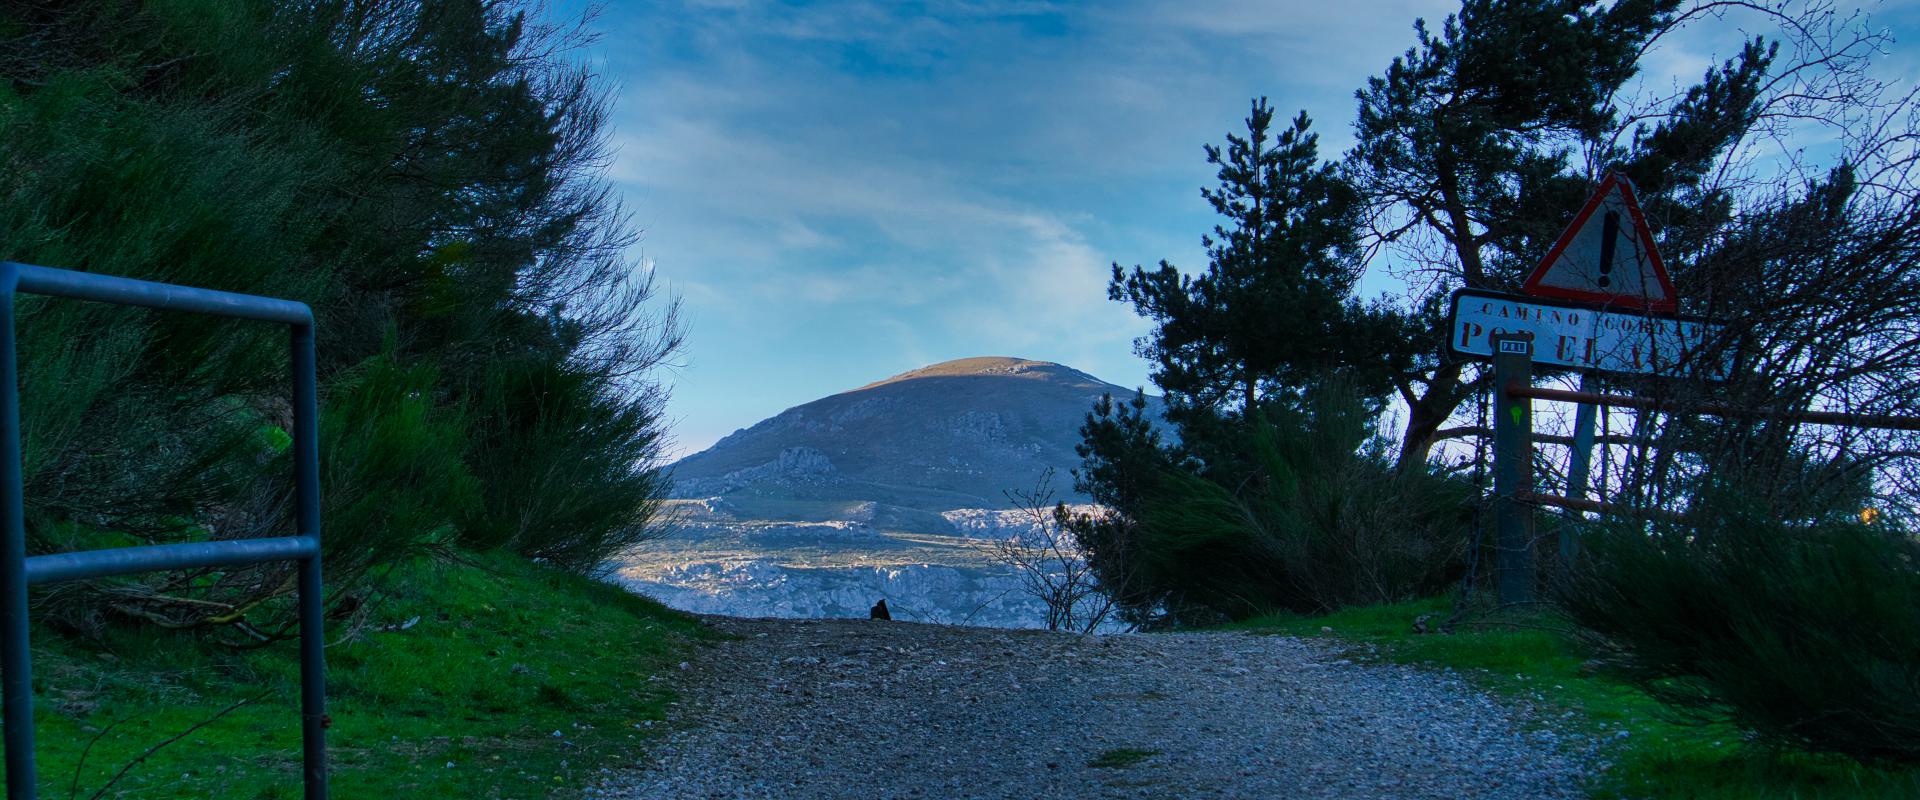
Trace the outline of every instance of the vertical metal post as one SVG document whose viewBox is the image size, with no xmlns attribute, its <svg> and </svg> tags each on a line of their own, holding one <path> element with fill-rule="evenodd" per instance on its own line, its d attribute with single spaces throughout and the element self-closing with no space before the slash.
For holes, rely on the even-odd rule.
<svg viewBox="0 0 1920 800">
<path fill-rule="evenodd" d="M 327 788 L 323 591 L 321 557 L 317 552 L 299 562 L 298 599 L 299 604 L 304 791 L 305 800 L 326 800 Z M 312 322 L 292 327 L 293 439 L 295 462 L 297 536 L 320 538 L 319 438 L 315 342 Z"/>
<path fill-rule="evenodd" d="M 1585 498 L 1591 469 L 1591 460 L 1594 447 L 1597 407 L 1590 403 L 1582 403 L 1577 406 L 1568 474 L 1567 498 L 1577 501 Z M 1577 553 L 1579 512 L 1570 511 L 1559 527 L 1559 552 L 1562 565 L 1570 564 Z M 1590 373 L 1582 376 L 1579 388 L 1582 392 L 1596 391 Z"/>
<path fill-rule="evenodd" d="M 9 263 L 0 266 L 0 518 L 5 540 L 0 542 L 0 650 L 0 690 L 4 693 L 4 735 L 7 797 L 11 800 L 34 800 L 36 793 L 32 686 L 28 621 L 22 449 L 19 411 L 18 372 L 13 302 L 18 282 L 18 268 Z"/>
<path fill-rule="evenodd" d="M 319 437 L 314 323 L 310 307 L 298 302 L 0 261 L 0 687 L 3 709 L 7 800 L 33 800 L 37 795 L 34 746 L 33 703 L 27 606 L 29 581 L 54 581 L 221 564 L 248 564 L 287 558 L 299 561 L 297 611 L 300 622 L 301 691 L 305 798 L 325 800 L 327 791 L 323 589 L 320 549 Z M 182 543 L 26 557 L 22 445 L 18 384 L 18 360 L 13 301 L 19 291 L 122 305 L 258 320 L 292 326 L 293 429 L 296 488 L 296 536 L 243 541 Z"/>
<path fill-rule="evenodd" d="M 1532 505 L 1521 497 L 1533 493 L 1531 430 L 1531 399 L 1509 395 L 1508 387 L 1531 387 L 1532 336 L 1499 331 L 1492 335 L 1495 404 L 1494 439 L 1494 505 L 1496 525 L 1497 581 L 1502 605 L 1532 602 L 1536 588 Z"/>
</svg>

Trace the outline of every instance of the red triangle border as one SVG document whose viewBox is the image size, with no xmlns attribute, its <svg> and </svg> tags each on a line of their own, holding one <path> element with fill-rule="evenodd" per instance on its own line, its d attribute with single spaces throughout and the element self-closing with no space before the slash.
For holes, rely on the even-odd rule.
<svg viewBox="0 0 1920 800">
<path fill-rule="evenodd" d="M 1628 306 L 1669 313 L 1678 313 L 1677 294 L 1646 222 L 1630 180 L 1620 172 L 1610 172 L 1524 283 L 1522 290 L 1524 294 L 1590 303 L 1605 306 Z M 1634 227 L 1650 259 L 1654 276 L 1665 293 L 1666 299 L 1656 300 L 1642 296 L 1615 294 L 1568 289 L 1540 284 L 1547 272 L 1602 203 L 1609 192 L 1616 186 L 1620 188 Z"/>
</svg>

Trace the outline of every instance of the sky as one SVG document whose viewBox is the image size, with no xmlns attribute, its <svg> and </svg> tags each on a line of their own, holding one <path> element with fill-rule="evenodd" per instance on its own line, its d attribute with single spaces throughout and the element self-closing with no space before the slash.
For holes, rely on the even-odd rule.
<svg viewBox="0 0 1920 800">
<path fill-rule="evenodd" d="M 792 406 L 938 361 L 988 354 L 1060 362 L 1125 387 L 1146 385 L 1149 367 L 1132 349 L 1148 323 L 1105 295 L 1110 266 L 1171 262 L 1190 271 L 1205 268 L 1200 238 L 1216 221 L 1198 191 L 1214 179 L 1201 147 L 1242 129 L 1251 98 L 1267 96 L 1284 116 L 1303 109 L 1315 120 L 1324 156 L 1337 157 L 1351 142 L 1355 90 L 1411 45 L 1416 17 L 1439 23 L 1458 0 L 1356 0 L 1341 3 L 1178 0 L 771 3 L 748 0 L 669 0 L 607 3 L 593 24 L 603 35 L 585 55 L 615 90 L 610 177 L 643 233 L 632 259 L 682 302 L 688 341 L 677 366 L 665 371 L 676 458 Z M 1739 37 L 1722 32 L 1656 52 L 1649 70 L 1692 76 L 1738 47 Z M 1398 291 L 1401 285 L 1384 269 L 1362 280 L 1363 295 Z"/>
</svg>

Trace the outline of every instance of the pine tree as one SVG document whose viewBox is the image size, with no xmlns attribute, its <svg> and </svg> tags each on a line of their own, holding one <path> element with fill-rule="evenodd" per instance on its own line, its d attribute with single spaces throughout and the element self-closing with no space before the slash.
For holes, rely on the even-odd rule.
<svg viewBox="0 0 1920 800">
<path fill-rule="evenodd" d="M 1388 311 L 1367 308 L 1350 297 L 1360 269 L 1357 195 L 1333 165 L 1318 160 L 1318 140 L 1304 111 L 1274 135 L 1272 108 L 1264 98 L 1253 101 L 1244 136 L 1228 134 L 1225 146 L 1206 145 L 1207 162 L 1218 167 L 1218 183 L 1201 194 L 1223 219 L 1203 240 L 1210 260 L 1204 272 L 1191 276 L 1163 260 L 1155 270 L 1113 268 L 1109 297 L 1130 303 L 1156 327 L 1136 344 L 1140 353 L 1155 364 L 1152 380 L 1165 394 L 1175 418 L 1244 414 L 1267 402 L 1297 404 L 1305 389 L 1339 369 L 1374 393 L 1384 394 L 1396 338 L 1395 317 Z"/>
<path fill-rule="evenodd" d="M 1403 468 L 1424 463 L 1441 426 L 1487 376 L 1442 353 L 1443 299 L 1457 287 L 1513 291 L 1577 208 L 1601 171 L 1619 167 L 1634 181 L 1669 262 L 1683 280 L 1687 261 L 1728 217 L 1729 198 L 1702 182 L 1709 166 L 1750 131 L 1756 119 L 1759 85 L 1777 50 L 1757 39 L 1678 98 L 1657 125 L 1624 127 L 1617 100 L 1650 42 L 1677 22 L 1678 0 L 1631 0 L 1603 6 L 1580 0 L 1468 0 L 1436 33 L 1416 22 L 1417 43 L 1358 93 L 1357 146 L 1346 156 L 1350 174 L 1375 220 L 1386 220 L 1374 234 L 1435 276 L 1422 299 L 1422 352 L 1416 366 L 1393 381 L 1410 412 L 1399 458 Z"/>
</svg>

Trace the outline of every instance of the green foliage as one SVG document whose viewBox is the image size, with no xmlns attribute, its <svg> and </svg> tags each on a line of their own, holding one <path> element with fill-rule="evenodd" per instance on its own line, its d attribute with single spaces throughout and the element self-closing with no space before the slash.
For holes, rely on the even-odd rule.
<svg viewBox="0 0 1920 800">
<path fill-rule="evenodd" d="M 1425 615 L 1434 631 L 1457 609 L 1453 597 L 1345 609 L 1325 616 L 1264 616 L 1233 625 L 1234 629 L 1308 637 L 1346 645 L 1348 656 L 1458 671 L 1478 686 L 1524 702 L 1559 730 L 1593 737 L 1601 742 L 1601 771 L 1588 790 L 1591 797 L 1645 800 L 1753 800 L 1758 797 L 1803 800 L 1892 800 L 1920 795 L 1920 770 L 1865 767 L 1847 759 L 1750 747 L 1739 730 L 1726 723 L 1688 724 L 1672 720 L 1665 706 L 1636 687 L 1591 668 L 1587 649 L 1559 615 L 1534 609 L 1469 608 L 1450 633 L 1415 634 L 1411 622 Z"/>
<path fill-rule="evenodd" d="M 1218 184 L 1201 192 L 1224 220 L 1204 240 L 1210 260 L 1204 274 L 1186 275 L 1163 261 L 1157 270 L 1113 268 L 1109 298 L 1127 302 L 1156 326 L 1137 346 L 1155 365 L 1153 381 L 1164 393 L 1177 440 L 1164 444 L 1142 396 L 1123 406 L 1103 397 L 1083 427 L 1076 487 L 1106 507 L 1106 513 L 1078 517 L 1071 525 L 1102 585 L 1136 623 L 1162 612 L 1178 623 L 1242 615 L 1274 607 L 1321 608 L 1407 596 L 1453 569 L 1452 546 L 1439 544 L 1428 523 L 1426 475 L 1393 476 L 1373 453 L 1357 454 L 1393 374 L 1408 367 L 1410 336 L 1399 313 L 1351 297 L 1359 272 L 1360 205 L 1355 191 L 1334 166 L 1319 162 L 1317 141 L 1304 114 L 1274 134 L 1272 109 L 1262 98 L 1252 105 L 1245 136 L 1229 134 L 1225 147 L 1207 146 L 1208 162 L 1218 167 Z M 1383 480 L 1407 505 L 1359 504 L 1360 486 Z"/>
<path fill-rule="evenodd" d="M 1620 118 L 1619 90 L 1637 73 L 1646 43 L 1673 24 L 1678 0 L 1642 0 L 1604 5 L 1577 0 L 1467 0 L 1434 31 L 1422 21 L 1415 24 L 1416 44 L 1358 93 L 1357 142 L 1346 163 L 1361 194 L 1374 202 L 1399 206 L 1407 232 L 1423 229 L 1437 236 L 1430 254 L 1446 279 L 1436 294 L 1460 287 L 1515 289 L 1590 191 L 1590 176 L 1573 171 L 1584 146 L 1599 149 L 1598 167 L 1624 164 L 1646 198 L 1667 202 L 1669 194 L 1694 186 L 1705 168 L 1753 123 L 1752 66 L 1764 72 L 1764 60 L 1734 68 L 1741 77 L 1731 82 L 1711 80 L 1685 93 L 1655 130 L 1641 130 L 1630 150 L 1612 143 Z"/>
<path fill-rule="evenodd" d="M 1162 442 L 1160 430 L 1155 427 L 1144 392 L 1137 392 L 1126 404 L 1116 404 L 1110 395 L 1103 395 L 1088 414 L 1081 431 L 1082 441 L 1076 447 L 1076 453 L 1083 458 L 1083 467 L 1075 472 L 1077 489 L 1087 493 L 1097 502 L 1115 509 L 1137 509 L 1143 505 L 1159 474 L 1172 466 L 1175 455 Z"/>
<path fill-rule="evenodd" d="M 663 431 L 657 404 L 648 399 L 624 401 L 603 377 L 570 365 L 535 360 L 504 361 L 489 367 L 485 384 L 475 392 L 475 403 L 492 424 L 472 441 L 469 461 L 477 466 L 485 488 L 481 502 L 466 506 L 460 519 L 472 542 L 480 546 L 504 546 L 577 572 L 596 571 L 608 558 L 657 534 L 651 524 L 665 491 L 665 474 L 651 466 L 659 462 Z"/>
<path fill-rule="evenodd" d="M 1243 617 L 1277 608 L 1319 613 L 1351 605 L 1396 601 L 1437 591 L 1458 574 L 1466 542 L 1469 487 L 1425 473 L 1396 470 L 1371 432 L 1371 417 L 1360 402 L 1330 386 L 1312 396 L 1307 410 L 1275 409 L 1240 427 L 1249 455 L 1245 471 L 1218 469 L 1200 472 L 1157 447 L 1138 408 L 1113 411 L 1108 402 L 1089 417 L 1088 476 L 1127 474 L 1130 494 L 1109 493 L 1116 482 L 1102 484 L 1094 496 L 1117 513 L 1079 517 L 1072 527 L 1102 583 L 1137 622 L 1161 611 L 1176 625 Z"/>
<path fill-rule="evenodd" d="M 79 0 L 69 3 L 9 5 L 0 11 L 0 149 L 0 259 L 304 300 L 318 318 L 328 575 L 343 593 L 368 568 L 448 543 L 503 545 L 584 571 L 643 535 L 665 481 L 657 469 L 662 391 L 646 377 L 678 344 L 670 307 L 652 309 L 652 292 L 622 255 L 634 234 L 603 181 L 605 92 L 583 68 L 571 63 L 568 29 L 532 25 L 512 0 L 271 2 L 267 0 Z M 26 297 L 18 302 L 29 519 L 36 550 L 60 550 L 106 530 L 142 542 L 287 533 L 290 528 L 286 333 L 272 326 Z M 190 626 L 278 614 L 284 567 L 185 576 L 180 583 L 98 586 L 92 602 L 71 591 L 47 608 L 91 629 L 101 613 Z"/>
<path fill-rule="evenodd" d="M 707 635 L 691 619 L 613 586 L 543 568 L 497 553 L 469 563 L 413 559 L 368 582 L 387 597 L 344 641 L 328 646 L 331 786 L 339 797 L 546 798 L 598 780 L 600 767 L 629 764 L 635 748 L 661 729 L 673 695 L 654 676 L 664 675 Z M 71 781 L 85 798 L 144 750 L 243 699 L 258 698 L 136 765 L 105 797 L 150 799 L 298 797 L 299 789 L 298 664 L 292 647 L 236 651 L 204 638 L 120 627 L 100 642 L 81 642 L 36 631 L 36 706 L 43 797 L 65 797 Z"/>
<path fill-rule="evenodd" d="M 1383 306 L 1366 307 L 1350 296 L 1359 274 L 1358 196 L 1332 165 L 1318 161 L 1318 138 L 1304 112 L 1275 135 L 1270 134 L 1275 111 L 1262 98 L 1252 104 L 1245 137 L 1229 134 L 1226 147 L 1206 146 L 1208 163 L 1218 166 L 1218 185 L 1201 192 L 1224 222 L 1203 238 L 1210 260 L 1203 274 L 1189 276 L 1164 261 L 1152 272 L 1136 266 L 1130 274 L 1114 263 L 1109 293 L 1155 323 L 1155 330 L 1136 344 L 1140 354 L 1154 363 L 1153 382 L 1163 390 L 1174 418 L 1216 416 L 1236 410 L 1248 414 L 1261 403 L 1297 402 L 1318 376 L 1338 367 L 1370 396 L 1384 395 L 1407 342 L 1397 314 Z"/>
<path fill-rule="evenodd" d="M 1739 291 L 1740 281 L 1714 279 L 1712 265 L 1695 274 L 1696 261 L 1715 261 L 1740 191 L 1750 191 L 1757 206 L 1773 203 L 1766 190 L 1725 180 L 1714 168 L 1756 128 L 1776 48 L 1755 38 L 1660 109 L 1631 108 L 1627 87 L 1652 43 L 1682 20 L 1678 0 L 1652 0 L 1599 4 L 1578 0 L 1467 0 L 1436 29 L 1416 22 L 1415 44 L 1357 93 L 1356 143 L 1343 160 L 1347 175 L 1389 243 L 1432 278 L 1416 301 L 1419 314 L 1413 364 L 1394 381 L 1410 407 L 1400 462 L 1410 467 L 1426 461 L 1436 434 L 1481 378 L 1444 352 L 1444 338 L 1430 333 L 1444 327 L 1445 296 L 1459 287 L 1514 291 L 1575 213 L 1601 172 L 1618 168 L 1631 178 L 1684 300 L 1701 314 L 1726 291 Z"/>
<path fill-rule="evenodd" d="M 1920 542 L 1888 525 L 1827 520 L 1795 525 L 1756 511 L 1744 500 L 1699 508 L 1697 525 L 1662 525 L 1652 534 L 1631 525 L 1604 529 L 1589 537 L 1584 560 L 1558 596 L 1558 604 L 1587 631 L 1600 657 L 1626 679 L 1696 720 L 1729 720 L 1767 742 L 1873 762 L 1920 763 Z"/>
<path fill-rule="evenodd" d="M 449 543 L 456 514 L 479 503 L 481 486 L 461 458 L 468 429 L 457 408 L 436 407 L 431 394 L 437 381 L 436 370 L 426 366 L 402 367 L 392 356 L 377 356 L 336 378 L 337 390 L 322 421 L 322 484 L 327 490 L 323 507 L 324 535 L 336 554 L 326 565 L 331 580 L 341 581 L 374 565 L 399 560 L 434 542 Z"/>
<path fill-rule="evenodd" d="M 1161 751 L 1133 748 L 1115 748 L 1104 751 L 1094 759 L 1087 763 L 1088 768 L 1105 769 L 1114 769 L 1130 767 L 1154 756 L 1159 755 Z"/>
</svg>

